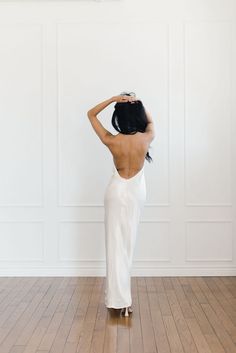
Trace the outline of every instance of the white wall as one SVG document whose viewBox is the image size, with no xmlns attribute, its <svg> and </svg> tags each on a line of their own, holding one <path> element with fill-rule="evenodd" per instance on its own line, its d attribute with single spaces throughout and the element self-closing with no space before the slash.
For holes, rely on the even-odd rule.
<svg viewBox="0 0 236 353">
<path fill-rule="evenodd" d="M 119 0 L 99 2 L 73 1 L 16 1 L 0 2 L 0 184 L 0 275 L 105 275 L 105 259 L 103 213 L 103 195 L 112 171 L 112 159 L 110 153 L 91 129 L 86 113 L 92 106 L 124 90 L 133 90 L 140 97 L 155 119 L 157 135 L 150 152 L 154 160 L 153 165 L 146 162 L 147 202 L 142 216 L 133 265 L 133 275 L 236 275 L 235 213 L 236 207 L 236 142 L 235 100 L 236 86 L 236 32 L 235 1 L 155 1 Z M 113 109 L 112 104 L 100 116 L 106 127 L 112 131 L 110 120 Z"/>
</svg>

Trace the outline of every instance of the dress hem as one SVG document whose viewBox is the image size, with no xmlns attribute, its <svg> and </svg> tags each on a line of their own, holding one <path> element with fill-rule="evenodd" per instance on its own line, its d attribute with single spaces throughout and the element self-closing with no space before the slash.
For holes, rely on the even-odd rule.
<svg viewBox="0 0 236 353">
<path fill-rule="evenodd" d="M 133 303 L 126 305 L 128 304 L 126 304 L 122 306 L 112 305 L 106 305 L 105 303 L 105 305 L 107 308 L 120 309 L 127 307 L 130 307 L 132 304 Z"/>
</svg>

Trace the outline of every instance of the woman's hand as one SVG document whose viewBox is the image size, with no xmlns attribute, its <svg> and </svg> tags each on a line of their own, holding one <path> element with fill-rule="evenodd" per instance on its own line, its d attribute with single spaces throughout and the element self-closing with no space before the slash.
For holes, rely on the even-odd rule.
<svg viewBox="0 0 236 353">
<path fill-rule="evenodd" d="M 113 102 L 123 103 L 124 102 L 132 102 L 136 100 L 137 100 L 137 98 L 133 96 L 123 95 L 116 95 L 118 96 L 113 96 L 112 98 Z"/>
</svg>

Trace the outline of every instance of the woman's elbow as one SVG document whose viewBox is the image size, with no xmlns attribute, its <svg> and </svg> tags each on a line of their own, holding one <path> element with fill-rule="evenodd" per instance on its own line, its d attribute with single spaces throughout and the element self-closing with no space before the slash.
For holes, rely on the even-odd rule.
<svg viewBox="0 0 236 353">
<path fill-rule="evenodd" d="M 91 118 L 93 115 L 92 111 L 90 110 L 88 110 L 87 113 L 88 118 Z"/>
</svg>

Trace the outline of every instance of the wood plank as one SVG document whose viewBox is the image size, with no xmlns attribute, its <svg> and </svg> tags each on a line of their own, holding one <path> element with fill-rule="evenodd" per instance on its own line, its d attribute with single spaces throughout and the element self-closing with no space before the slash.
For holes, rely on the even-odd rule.
<svg viewBox="0 0 236 353">
<path fill-rule="evenodd" d="M 138 296 L 139 300 L 139 304 L 140 316 L 142 333 L 143 343 L 143 352 L 148 353 L 152 353 L 157 352 L 157 349 L 155 341 L 155 337 L 151 318 L 150 307 L 149 307 L 147 291 L 146 282 L 144 277 L 138 277 L 137 280 Z"/>
<path fill-rule="evenodd" d="M 166 330 L 163 319 L 161 311 L 155 284 L 155 278 L 153 277 L 149 277 L 151 278 L 146 278 L 146 281 L 148 296 L 149 303 L 153 326 L 155 337 L 156 344 L 158 352 L 166 353 L 170 353 L 171 352 L 169 343 Z"/>
<path fill-rule="evenodd" d="M 129 328 L 130 334 L 130 352 L 133 353 L 142 353 L 143 351 L 142 330 L 141 325 L 140 310 L 139 301 L 138 288 L 137 281 L 137 277 L 132 277 L 131 279 L 132 295 L 132 306 L 133 310 L 132 317 L 132 323 Z"/>
</svg>

